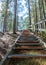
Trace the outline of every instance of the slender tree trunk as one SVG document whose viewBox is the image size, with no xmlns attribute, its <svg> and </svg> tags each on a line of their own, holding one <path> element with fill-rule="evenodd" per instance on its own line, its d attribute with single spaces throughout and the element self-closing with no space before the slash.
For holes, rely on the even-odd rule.
<svg viewBox="0 0 46 65">
<path fill-rule="evenodd" d="M 35 1 L 35 13 L 36 17 L 35 15 L 36 21 L 37 22 L 38 22 L 37 11 L 37 7 L 36 0 Z"/>
<path fill-rule="evenodd" d="M 40 5 L 41 1 L 39 0 L 38 5 L 39 3 L 39 7 L 40 15 L 40 20 L 42 20 L 43 16 L 42 17 L 41 6 L 40 7 L 41 3 Z"/>
<path fill-rule="evenodd" d="M 46 0 L 45 1 L 45 6 L 46 4 Z"/>
<path fill-rule="evenodd" d="M 30 26 L 31 24 L 31 19 L 30 8 L 30 0 L 28 0 L 28 4 L 29 16 Z"/>
<path fill-rule="evenodd" d="M 8 12 L 8 4 L 9 0 L 7 0 L 6 3 L 6 9 L 4 19 L 4 23 L 3 32 L 6 32 L 7 30 L 6 26 L 7 22 L 7 18 Z"/>
<path fill-rule="evenodd" d="M 44 5 L 44 1 L 42 0 L 42 3 L 43 13 L 45 19 L 45 14 Z"/>
<path fill-rule="evenodd" d="M 14 0 L 14 19 L 13 28 L 13 32 L 15 35 L 16 31 L 16 21 L 17 17 L 16 19 L 17 15 L 16 17 L 17 9 L 17 0 Z"/>
<path fill-rule="evenodd" d="M 36 24 L 38 21 L 37 11 L 37 7 L 36 0 L 35 1 L 35 14 Z M 38 32 L 38 25 L 35 26 L 37 30 L 35 31 Z"/>
</svg>

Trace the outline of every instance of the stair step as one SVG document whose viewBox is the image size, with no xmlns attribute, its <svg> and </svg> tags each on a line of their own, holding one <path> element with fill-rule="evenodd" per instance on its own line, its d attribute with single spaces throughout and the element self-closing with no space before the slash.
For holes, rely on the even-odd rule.
<svg viewBox="0 0 46 65">
<path fill-rule="evenodd" d="M 25 36 L 27 37 L 21 37 L 17 40 L 24 40 L 31 41 L 29 40 L 34 41 L 38 41 L 38 39 L 37 38 L 29 37 Z"/>
<path fill-rule="evenodd" d="M 20 39 L 29 39 L 27 38 L 37 40 L 39 39 L 35 36 L 33 35 L 28 35 L 24 36 L 26 35 L 22 35 L 21 34 Z"/>
<path fill-rule="evenodd" d="M 38 43 L 39 42 L 38 38 L 35 37 L 31 35 L 27 35 L 29 36 L 20 36 L 20 37 L 17 42 L 19 43 L 23 42 L 22 43 L 26 42 L 24 43 Z"/>
<path fill-rule="evenodd" d="M 46 54 L 12 54 L 14 55 L 10 55 L 6 58 L 13 58 L 11 59 L 22 58 L 46 58 Z"/>
<path fill-rule="evenodd" d="M 22 49 L 27 50 L 44 50 L 46 48 L 42 47 L 37 46 L 39 47 L 35 46 L 36 47 L 32 46 L 23 46 L 19 47 L 16 47 L 15 49 L 15 47 L 12 49 L 16 50 L 14 49 L 19 50 L 24 50 Z"/>
<path fill-rule="evenodd" d="M 20 39 L 19 37 L 18 42 L 35 42 L 33 43 L 38 42 L 39 42 L 38 38 L 37 38 L 33 35 L 30 35 L 26 36 L 20 36 Z"/>
<path fill-rule="evenodd" d="M 44 44 L 40 43 L 34 43 L 36 44 L 32 43 L 16 43 L 15 46 L 42 46 Z"/>
<path fill-rule="evenodd" d="M 22 40 L 24 41 L 17 41 L 17 43 L 39 43 L 39 41 L 26 41 Z"/>
</svg>

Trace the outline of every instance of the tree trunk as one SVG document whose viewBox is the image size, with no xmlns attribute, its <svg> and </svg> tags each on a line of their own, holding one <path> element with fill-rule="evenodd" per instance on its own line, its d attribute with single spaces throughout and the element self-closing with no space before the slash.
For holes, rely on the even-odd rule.
<svg viewBox="0 0 46 65">
<path fill-rule="evenodd" d="M 36 24 L 38 21 L 37 11 L 37 7 L 36 0 L 35 1 L 35 16 L 36 22 L 35 20 Z M 38 25 L 35 26 L 37 30 L 35 31 L 38 32 Z"/>
<path fill-rule="evenodd" d="M 46 0 L 45 1 L 45 6 L 46 4 Z"/>
<path fill-rule="evenodd" d="M 44 1 L 42 0 L 42 3 L 43 13 L 45 19 L 45 14 L 44 5 Z"/>
<path fill-rule="evenodd" d="M 42 20 L 43 16 L 42 15 L 41 8 L 40 4 L 41 6 L 40 2 L 42 1 L 39 0 L 38 5 L 39 3 L 39 7 L 40 15 L 40 20 Z"/>
<path fill-rule="evenodd" d="M 14 0 L 14 19 L 13 28 L 13 32 L 15 35 L 16 31 L 16 21 L 17 17 L 16 19 L 17 15 L 16 17 L 17 9 L 17 0 Z"/>
<path fill-rule="evenodd" d="M 35 13 L 36 17 L 35 15 L 36 19 L 36 22 L 38 22 L 37 11 L 37 9 L 36 0 L 35 1 Z"/>
<path fill-rule="evenodd" d="M 4 19 L 4 23 L 3 32 L 6 32 L 7 30 L 6 26 L 7 22 L 7 18 L 8 12 L 8 4 L 9 0 L 7 0 L 6 3 L 6 9 Z"/>
<path fill-rule="evenodd" d="M 31 19 L 30 8 L 30 0 L 28 0 L 28 4 L 29 16 L 30 26 L 31 24 Z"/>
</svg>

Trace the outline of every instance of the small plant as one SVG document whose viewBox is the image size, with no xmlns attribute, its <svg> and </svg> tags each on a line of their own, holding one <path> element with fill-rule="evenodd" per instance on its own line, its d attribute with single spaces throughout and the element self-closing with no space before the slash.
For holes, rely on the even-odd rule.
<svg viewBox="0 0 46 65">
<path fill-rule="evenodd" d="M 44 37 L 46 40 L 46 34 L 45 32 Z"/>
<path fill-rule="evenodd" d="M 42 32 L 38 32 L 38 35 L 41 36 L 42 36 Z"/>
</svg>

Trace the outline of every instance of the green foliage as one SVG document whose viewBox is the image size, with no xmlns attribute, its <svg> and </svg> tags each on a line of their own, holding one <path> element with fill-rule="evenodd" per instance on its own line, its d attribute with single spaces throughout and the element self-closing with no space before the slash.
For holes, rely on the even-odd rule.
<svg viewBox="0 0 46 65">
<path fill-rule="evenodd" d="M 41 15 L 43 19 L 43 11 L 42 10 L 43 7 L 42 7 L 43 5 L 42 5 L 42 0 L 30 0 L 30 15 L 31 15 L 31 23 L 34 29 L 34 25 L 33 24 L 35 24 L 36 21 L 36 9 L 35 8 L 37 8 L 37 19 L 38 19 L 38 22 L 40 20 L 40 10 L 41 10 Z M 14 15 L 12 14 L 14 12 L 14 10 L 11 12 L 11 10 L 10 10 L 12 7 L 10 4 L 11 4 L 11 2 L 14 2 L 14 0 L 9 0 L 9 3 L 8 3 L 8 13 L 7 12 L 8 16 L 7 16 L 6 27 L 9 32 L 11 30 L 13 29 L 13 20 L 14 18 L 13 17 Z M 0 21 L 4 22 L 5 12 L 6 11 L 6 2 L 7 0 L 3 0 L 3 2 L 2 2 L 2 9 L 0 13 L 1 13 Z M 30 26 L 30 22 L 29 22 L 29 16 L 25 18 L 22 22 L 22 27 L 23 27 L 23 29 L 28 29 L 28 27 Z M 46 3 L 45 0 L 43 0 L 44 1 L 44 10 L 45 10 L 45 14 L 46 14 Z M 35 1 L 36 1 L 36 4 L 37 6 L 35 6 Z M 39 35 L 42 35 L 41 33 L 38 33 Z M 39 6 L 41 7 L 39 8 Z M 14 8 L 14 5 L 13 8 Z M 41 3 L 39 4 L 39 3 Z M 2 0 L 1 0 L 2 1 Z M 28 1 L 27 1 L 28 2 Z M 10 5 L 10 6 L 9 5 Z M 45 35 L 44 36 L 45 36 Z M 46 38 L 46 37 L 45 38 Z"/>
<path fill-rule="evenodd" d="M 41 36 L 42 36 L 42 32 L 38 32 L 38 35 Z"/>
<path fill-rule="evenodd" d="M 45 39 L 46 39 L 46 33 L 43 34 Z"/>
</svg>

